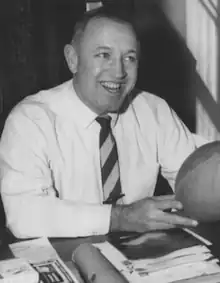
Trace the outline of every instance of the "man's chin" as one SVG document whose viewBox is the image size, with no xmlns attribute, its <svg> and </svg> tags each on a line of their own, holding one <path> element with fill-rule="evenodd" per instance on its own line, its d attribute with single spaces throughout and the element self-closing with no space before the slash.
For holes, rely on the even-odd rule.
<svg viewBox="0 0 220 283">
<path fill-rule="evenodd" d="M 118 113 L 120 108 L 116 108 L 118 109 L 112 109 L 107 112 L 114 114 Z"/>
<path fill-rule="evenodd" d="M 102 112 L 105 112 L 105 114 L 110 113 L 119 113 L 122 106 L 124 100 L 119 100 L 121 101 L 115 101 L 115 103 L 106 103 L 105 105 L 103 104 L 101 108 L 102 108 Z"/>
<path fill-rule="evenodd" d="M 115 106 L 109 108 L 108 111 L 110 113 L 115 114 L 120 112 L 121 106 L 122 104 Z"/>
</svg>

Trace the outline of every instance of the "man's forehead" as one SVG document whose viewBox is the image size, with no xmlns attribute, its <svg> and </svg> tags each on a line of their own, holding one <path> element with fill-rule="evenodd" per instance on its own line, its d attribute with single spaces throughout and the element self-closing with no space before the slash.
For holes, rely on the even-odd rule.
<svg viewBox="0 0 220 283">
<path fill-rule="evenodd" d="M 138 41 L 135 33 L 131 25 L 127 22 L 122 21 L 104 17 L 100 17 L 96 18 L 92 18 L 88 23 L 84 31 L 81 43 L 83 44 L 84 48 L 88 48 L 88 43 L 91 48 L 97 45 L 110 45 L 114 42 L 118 42 L 118 44 L 122 44 L 127 42 L 127 48 L 135 50 L 139 53 Z"/>
<path fill-rule="evenodd" d="M 135 37 L 136 37 L 134 32 L 130 24 L 129 23 L 118 19 L 109 18 L 102 16 L 104 17 L 97 17 L 90 19 L 86 26 L 85 33 L 89 33 L 89 34 L 93 31 L 98 31 L 107 29 L 116 27 L 115 28 L 117 29 L 117 25 L 119 25 L 121 26 Z"/>
</svg>

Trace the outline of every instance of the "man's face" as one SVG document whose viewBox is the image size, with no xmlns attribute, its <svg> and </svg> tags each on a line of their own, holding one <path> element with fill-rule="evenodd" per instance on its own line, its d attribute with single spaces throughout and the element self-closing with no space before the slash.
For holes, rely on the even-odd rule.
<svg viewBox="0 0 220 283">
<path fill-rule="evenodd" d="M 87 26 L 82 38 L 79 49 L 77 53 L 77 71 L 74 77 L 74 85 L 77 94 L 84 103 L 93 111 L 99 115 L 108 113 L 109 112 L 117 112 L 125 98 L 135 85 L 137 73 L 137 55 L 138 50 L 136 38 L 130 26 L 123 23 L 119 23 L 105 18 L 91 20 Z"/>
</svg>

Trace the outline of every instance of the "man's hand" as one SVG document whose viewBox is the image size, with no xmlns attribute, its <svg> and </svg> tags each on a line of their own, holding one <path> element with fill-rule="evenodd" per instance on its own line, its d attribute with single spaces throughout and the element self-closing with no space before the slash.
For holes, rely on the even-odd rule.
<svg viewBox="0 0 220 283">
<path fill-rule="evenodd" d="M 138 201 L 128 205 L 117 205 L 112 207 L 110 231 L 134 231 L 142 233 L 148 231 L 169 229 L 177 227 L 193 227 L 197 225 L 197 221 L 184 217 L 178 215 L 174 213 L 170 213 L 165 211 L 174 209 L 178 211 L 182 209 L 182 204 L 178 201 L 176 201 L 174 195 L 168 195 L 166 196 L 162 196 L 147 198 Z"/>
</svg>

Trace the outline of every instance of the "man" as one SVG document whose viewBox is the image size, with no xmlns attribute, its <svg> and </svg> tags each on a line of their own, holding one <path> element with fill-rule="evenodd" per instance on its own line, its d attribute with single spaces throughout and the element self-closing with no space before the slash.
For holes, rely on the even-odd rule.
<svg viewBox="0 0 220 283">
<path fill-rule="evenodd" d="M 7 219 L 7 225 L 15 236 L 21 238 L 42 236 L 53 237 L 72 237 L 105 234 L 111 231 L 132 231 L 143 232 L 159 229 L 168 229 L 178 226 L 195 226 L 198 222 L 166 211 L 182 209 L 182 205 L 171 196 L 153 197 L 157 176 L 160 168 L 173 188 L 175 176 L 183 161 L 195 148 L 193 137 L 186 127 L 162 99 L 148 93 L 135 91 L 135 87 L 137 72 L 139 47 L 134 30 L 130 24 L 123 19 L 111 15 L 100 10 L 92 13 L 77 24 L 71 44 L 65 46 L 65 55 L 69 68 L 73 75 L 72 80 L 54 88 L 26 98 L 15 107 L 7 119 L 0 144 L 1 192 Z M 114 163 L 108 173 L 104 172 L 105 160 L 112 160 L 111 152 L 114 151 Z M 101 126 L 103 119 L 112 124 L 108 128 Z M 105 191 L 106 183 L 109 191 Z"/>
</svg>

